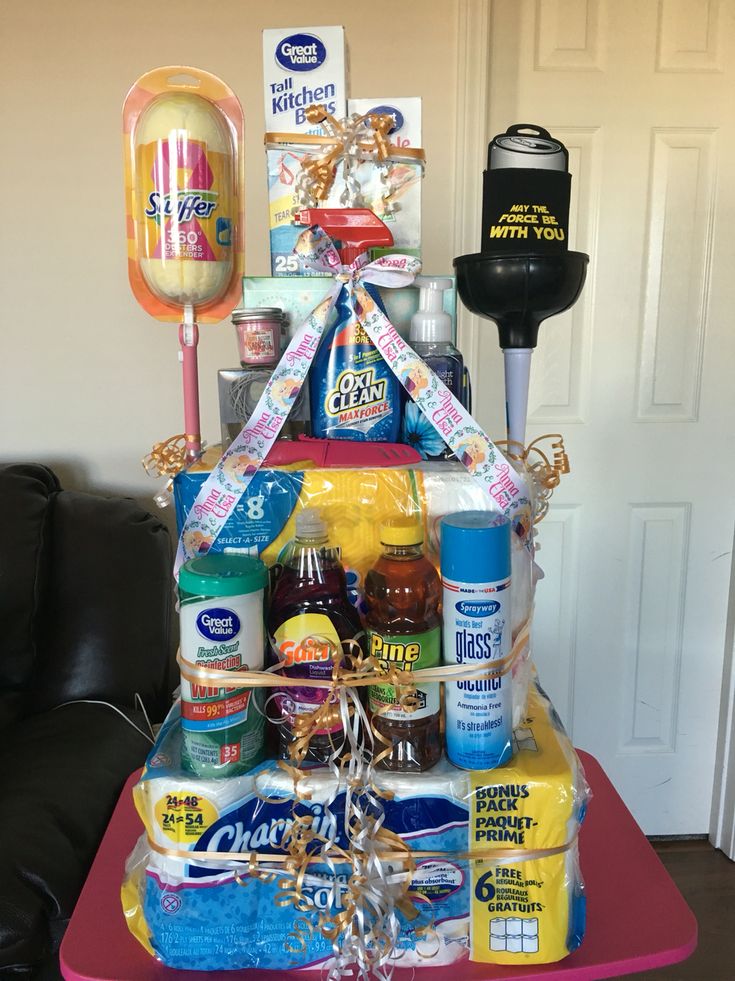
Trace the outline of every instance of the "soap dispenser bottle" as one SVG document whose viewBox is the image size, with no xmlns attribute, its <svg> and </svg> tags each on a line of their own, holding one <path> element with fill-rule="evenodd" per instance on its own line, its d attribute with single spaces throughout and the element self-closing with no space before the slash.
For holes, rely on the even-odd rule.
<svg viewBox="0 0 735 981">
<path fill-rule="evenodd" d="M 465 372 L 463 357 L 453 342 L 452 319 L 444 310 L 444 291 L 452 287 L 452 278 L 417 276 L 414 284 L 420 288 L 419 308 L 411 320 L 409 339 L 412 347 L 460 402 L 467 408 Z"/>
<path fill-rule="evenodd" d="M 420 291 L 419 307 L 411 320 L 409 339 L 411 345 L 417 353 L 439 378 L 442 383 L 464 407 L 471 411 L 471 390 L 469 376 L 461 353 L 453 343 L 452 318 L 444 311 L 444 291 L 452 287 L 452 278 L 419 276 L 414 280 Z M 439 435 L 423 417 L 417 405 L 407 399 L 404 409 L 402 431 L 402 441 L 411 445 L 427 460 L 442 459 L 452 455 Z"/>
</svg>

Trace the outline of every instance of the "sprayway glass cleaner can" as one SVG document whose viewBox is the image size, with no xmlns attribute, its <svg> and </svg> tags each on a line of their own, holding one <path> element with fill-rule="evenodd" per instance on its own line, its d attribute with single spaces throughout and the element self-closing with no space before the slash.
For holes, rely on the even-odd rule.
<svg viewBox="0 0 735 981">
<path fill-rule="evenodd" d="M 494 137 L 488 148 L 488 162 L 483 181 L 483 200 L 481 252 L 514 253 L 537 252 L 546 253 L 568 250 L 568 235 L 571 177 L 568 171 L 568 150 L 544 128 L 531 124 L 517 124 L 509 127 L 507 131 Z"/>
<path fill-rule="evenodd" d="M 445 664 L 479 666 L 502 660 L 509 655 L 511 646 L 510 567 L 510 521 L 504 516 L 489 512 L 469 511 L 447 515 L 441 522 L 441 569 L 443 593 L 443 660 Z M 499 676 L 445 683 L 445 732 L 447 755 L 454 765 L 467 769 L 490 769 L 504 764 L 512 756 L 512 700 L 511 677 L 509 672 Z"/>
<path fill-rule="evenodd" d="M 249 556 L 215 553 L 194 558 L 183 565 L 179 574 L 181 652 L 185 661 L 210 669 L 239 671 L 262 669 L 264 664 L 264 641 L 263 602 L 267 576 L 266 567 L 260 560 Z M 264 689 L 250 689 L 191 681 L 181 676 L 182 763 L 184 768 L 200 776 L 212 777 L 237 775 L 248 771 L 264 758 L 265 720 L 262 708 Z"/>
</svg>

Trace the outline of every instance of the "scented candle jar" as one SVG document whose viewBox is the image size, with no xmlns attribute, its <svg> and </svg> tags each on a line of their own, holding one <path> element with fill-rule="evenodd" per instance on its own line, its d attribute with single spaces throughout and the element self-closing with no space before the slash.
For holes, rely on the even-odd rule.
<svg viewBox="0 0 735 981">
<path fill-rule="evenodd" d="M 233 311 L 232 320 L 236 330 L 240 362 L 243 367 L 253 365 L 275 366 L 280 357 L 281 341 L 284 320 L 282 309 L 273 307 L 264 307 L 249 309 L 240 309 Z"/>
<path fill-rule="evenodd" d="M 233 310 L 232 320 L 236 329 L 241 367 L 237 369 L 227 369 L 218 371 L 218 385 L 222 446 L 223 452 L 235 440 L 252 414 L 280 358 L 285 335 L 286 320 L 281 307 L 258 307 Z M 310 417 L 307 386 L 303 386 L 281 432 L 282 437 L 293 437 L 310 433 Z"/>
</svg>

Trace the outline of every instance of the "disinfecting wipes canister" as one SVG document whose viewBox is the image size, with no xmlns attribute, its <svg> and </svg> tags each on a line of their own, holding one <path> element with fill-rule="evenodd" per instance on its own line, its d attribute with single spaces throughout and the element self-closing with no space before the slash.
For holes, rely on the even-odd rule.
<svg viewBox="0 0 735 981">
<path fill-rule="evenodd" d="M 210 670 L 227 671 L 261 670 L 264 665 L 263 597 L 267 578 L 266 566 L 258 559 L 245 555 L 213 554 L 192 559 L 183 566 L 179 575 L 181 651 L 184 661 Z M 182 763 L 186 769 L 200 776 L 236 775 L 248 771 L 263 759 L 265 724 L 262 690 L 230 687 L 189 680 L 181 674 Z"/>
<path fill-rule="evenodd" d="M 443 662 L 450 665 L 480 666 L 500 661 L 509 655 L 511 647 L 510 562 L 510 522 L 506 517 L 487 512 L 469 511 L 447 515 L 441 522 L 441 566 L 443 593 Z M 511 676 L 509 672 L 499 676 L 445 683 L 445 728 L 447 755 L 452 763 L 462 768 L 481 770 L 494 768 L 506 762 L 512 755 L 512 699 Z"/>
</svg>

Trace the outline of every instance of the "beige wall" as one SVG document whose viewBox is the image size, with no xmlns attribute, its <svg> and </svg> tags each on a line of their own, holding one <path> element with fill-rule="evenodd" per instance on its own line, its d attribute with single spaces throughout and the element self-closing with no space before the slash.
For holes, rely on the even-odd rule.
<svg viewBox="0 0 735 981">
<path fill-rule="evenodd" d="M 175 327 L 154 322 L 135 302 L 127 282 L 120 111 L 126 91 L 139 75 L 158 64 L 191 64 L 219 74 L 240 97 L 246 118 L 246 272 L 268 274 L 262 92 L 261 30 L 265 27 L 308 25 L 307 4 L 284 0 L 277 5 L 230 0 L 206 3 L 196 0 L 126 0 L 122 2 L 36 0 L 3 5 L 0 47 L 2 173 L 4 194 L 0 382 L 0 460 L 45 462 L 56 468 L 67 486 L 150 497 L 158 487 L 142 471 L 139 460 L 156 440 L 183 430 L 183 419 Z M 434 0 L 400 5 L 391 0 L 352 5 L 322 0 L 316 24 L 343 23 L 348 41 L 351 96 L 423 96 L 425 144 L 429 161 L 424 187 L 425 267 L 433 271 L 451 269 L 453 216 L 452 197 L 456 84 L 456 3 Z M 232 328 L 226 323 L 201 329 L 200 368 L 203 437 L 217 441 L 216 369 L 237 364 Z"/>
</svg>

